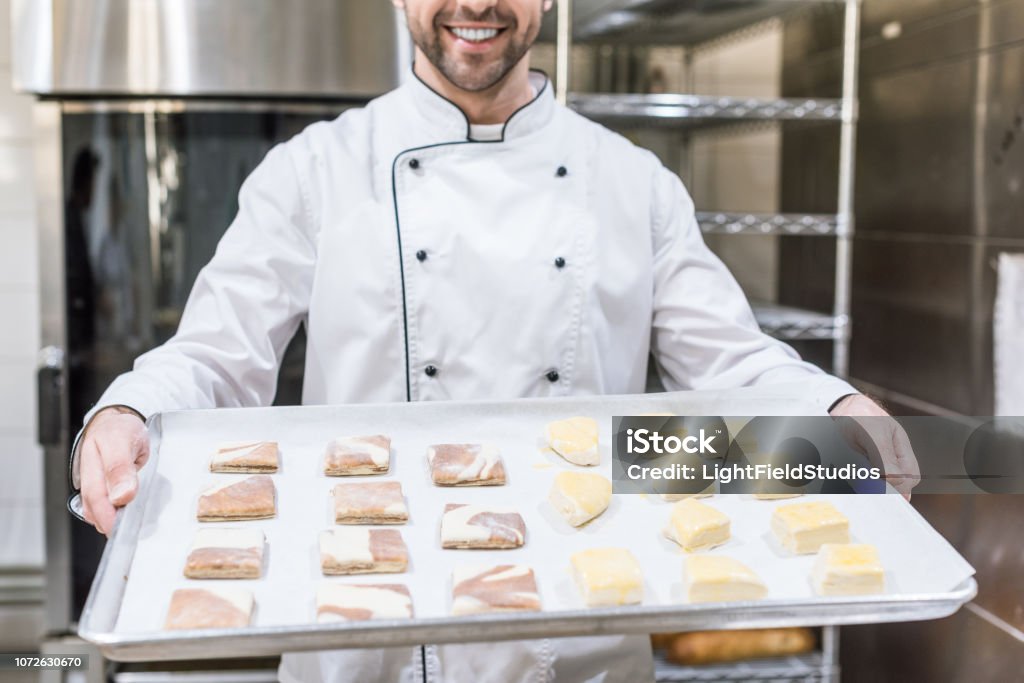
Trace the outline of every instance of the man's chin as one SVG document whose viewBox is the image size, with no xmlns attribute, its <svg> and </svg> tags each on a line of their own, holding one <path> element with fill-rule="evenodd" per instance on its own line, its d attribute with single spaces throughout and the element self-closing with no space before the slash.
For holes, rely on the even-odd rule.
<svg viewBox="0 0 1024 683">
<path fill-rule="evenodd" d="M 505 75 L 499 67 L 493 66 L 489 68 L 476 65 L 470 66 L 460 66 L 459 68 L 442 70 L 443 76 L 459 89 L 469 92 L 482 92 L 494 87 Z"/>
</svg>

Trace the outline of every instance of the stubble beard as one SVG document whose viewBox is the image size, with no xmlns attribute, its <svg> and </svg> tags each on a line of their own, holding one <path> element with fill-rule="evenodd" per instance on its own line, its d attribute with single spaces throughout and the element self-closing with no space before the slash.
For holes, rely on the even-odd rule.
<svg viewBox="0 0 1024 683">
<path fill-rule="evenodd" d="M 516 38 L 518 26 L 513 18 L 504 30 L 509 34 L 508 44 L 497 59 L 484 55 L 463 55 L 461 60 L 454 58 L 446 52 L 442 44 L 442 32 L 447 31 L 440 15 L 434 18 L 432 26 L 426 31 L 422 27 L 409 24 L 411 34 L 414 42 L 434 67 L 450 82 L 460 89 L 470 92 L 486 91 L 501 82 L 524 57 L 532 45 L 533 40 L 529 36 L 535 37 L 539 30 L 532 26 L 527 33 L 527 38 L 520 40 Z"/>
</svg>

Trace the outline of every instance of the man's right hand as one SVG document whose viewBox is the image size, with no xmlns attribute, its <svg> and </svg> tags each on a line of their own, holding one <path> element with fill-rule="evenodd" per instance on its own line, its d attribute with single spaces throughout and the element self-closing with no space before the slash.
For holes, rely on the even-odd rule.
<svg viewBox="0 0 1024 683">
<path fill-rule="evenodd" d="M 137 470 L 145 464 L 149 456 L 149 441 L 145 424 L 138 414 L 126 408 L 112 406 L 97 412 L 87 426 L 79 446 L 79 469 L 84 516 L 100 532 L 109 536 L 115 520 L 116 509 L 125 505 L 135 497 L 138 485 Z"/>
</svg>

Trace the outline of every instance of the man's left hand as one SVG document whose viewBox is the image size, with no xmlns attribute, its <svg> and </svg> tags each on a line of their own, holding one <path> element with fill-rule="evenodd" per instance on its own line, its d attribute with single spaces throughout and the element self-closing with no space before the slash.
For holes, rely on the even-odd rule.
<svg viewBox="0 0 1024 683">
<path fill-rule="evenodd" d="M 886 480 L 909 501 L 913 487 L 920 481 L 920 469 L 908 437 L 902 426 L 879 405 L 866 396 L 859 394 L 853 394 L 842 399 L 830 411 L 844 436 L 857 451 L 873 459 L 880 458 Z"/>
</svg>

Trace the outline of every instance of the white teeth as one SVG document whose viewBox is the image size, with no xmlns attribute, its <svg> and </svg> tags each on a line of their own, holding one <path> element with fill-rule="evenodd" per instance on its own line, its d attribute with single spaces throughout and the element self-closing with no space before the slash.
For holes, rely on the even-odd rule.
<svg viewBox="0 0 1024 683">
<path fill-rule="evenodd" d="M 498 30 L 491 28 L 475 29 L 454 27 L 450 30 L 458 37 L 471 42 L 479 42 L 491 39 L 497 35 Z"/>
</svg>

